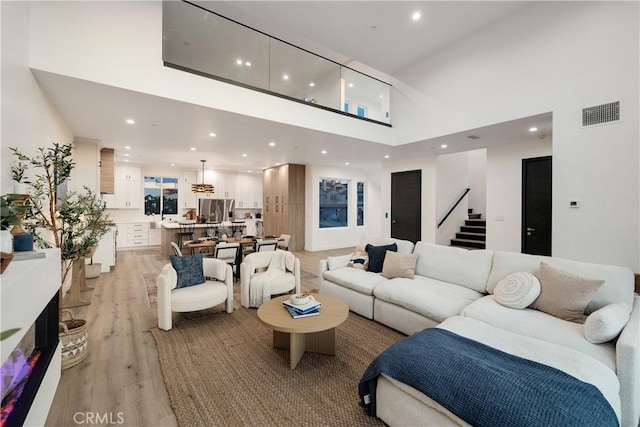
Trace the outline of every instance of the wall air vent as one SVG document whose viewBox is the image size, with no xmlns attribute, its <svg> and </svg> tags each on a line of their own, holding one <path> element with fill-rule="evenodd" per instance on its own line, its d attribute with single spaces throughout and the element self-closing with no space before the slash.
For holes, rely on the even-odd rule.
<svg viewBox="0 0 640 427">
<path fill-rule="evenodd" d="M 606 104 L 585 108 L 582 111 L 582 125 L 583 127 L 618 121 L 620 120 L 620 102 L 618 101 Z"/>
<path fill-rule="evenodd" d="M 476 135 L 471 135 L 467 136 L 467 137 L 473 140 L 480 139 L 480 137 Z"/>
</svg>

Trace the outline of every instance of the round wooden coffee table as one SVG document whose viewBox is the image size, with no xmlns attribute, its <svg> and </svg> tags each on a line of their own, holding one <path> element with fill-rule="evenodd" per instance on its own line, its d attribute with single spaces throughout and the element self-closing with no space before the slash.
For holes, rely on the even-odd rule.
<svg viewBox="0 0 640 427">
<path fill-rule="evenodd" d="M 273 330 L 273 344 L 274 348 L 290 349 L 290 367 L 294 370 L 305 351 L 324 354 L 335 355 L 335 328 L 344 322 L 348 317 L 349 309 L 346 303 L 339 299 L 328 295 L 320 294 L 313 294 L 314 298 L 322 303 L 319 315 L 294 319 L 283 306 L 282 302 L 287 300 L 291 296 L 287 295 L 275 298 L 261 305 L 257 312 L 258 318 L 266 325 Z"/>
</svg>

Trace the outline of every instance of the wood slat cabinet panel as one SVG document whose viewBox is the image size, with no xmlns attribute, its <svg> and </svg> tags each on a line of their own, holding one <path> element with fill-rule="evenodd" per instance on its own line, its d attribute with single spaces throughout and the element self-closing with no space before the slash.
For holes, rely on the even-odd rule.
<svg viewBox="0 0 640 427">
<path fill-rule="evenodd" d="M 104 148 L 100 150 L 100 193 L 113 194 L 115 191 L 115 176 L 114 149 Z"/>
<path fill-rule="evenodd" d="M 290 250 L 304 250 L 305 170 L 305 165 L 286 164 L 273 168 L 266 169 L 263 174 L 263 194 L 264 198 L 263 215 L 263 235 L 273 235 L 288 234 L 292 236 L 289 245 Z"/>
</svg>

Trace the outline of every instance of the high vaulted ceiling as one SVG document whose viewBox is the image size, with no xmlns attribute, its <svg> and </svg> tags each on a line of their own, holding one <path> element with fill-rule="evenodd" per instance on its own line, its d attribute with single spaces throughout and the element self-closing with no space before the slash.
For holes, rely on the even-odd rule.
<svg viewBox="0 0 640 427">
<path fill-rule="evenodd" d="M 483 139 L 473 140 L 466 137 L 475 130 L 435 140 L 418 142 L 399 147 L 392 147 L 235 114 L 34 70 L 37 79 L 58 109 L 76 137 L 100 140 L 103 147 L 116 148 L 116 160 L 124 160 L 125 144 L 134 147 L 129 153 L 132 163 L 167 166 L 173 162 L 177 167 L 200 169 L 200 159 L 207 159 L 207 165 L 220 169 L 258 172 L 277 163 L 314 163 L 341 166 L 348 162 L 355 166 L 378 164 L 394 149 L 394 158 L 413 158 L 419 155 L 445 153 L 438 150 L 443 143 L 448 145 L 448 153 L 500 144 L 525 141 L 533 137 L 525 132 L 528 126 L 537 126 L 542 134 L 549 136 L 551 132 L 551 113 L 480 129 Z M 198 1 L 198 5 L 346 65 L 364 64 L 385 74 L 392 75 L 439 49 L 522 8 L 529 6 L 530 2 L 488 2 L 474 1 L 452 2 L 353 1 L 349 2 L 235 1 L 214 2 Z M 114 122 L 122 122 L 122 105 L 127 105 L 129 111 L 140 111 L 137 120 L 145 126 L 113 126 Z M 212 119 L 221 125 L 214 140 L 207 138 L 207 125 Z M 413 23 L 410 15 L 416 11 L 421 12 L 423 18 Z M 319 150 L 326 150 L 330 155 L 322 156 Z M 184 148 L 199 147 L 194 153 Z M 268 141 L 276 141 L 276 146 L 269 146 Z"/>
</svg>

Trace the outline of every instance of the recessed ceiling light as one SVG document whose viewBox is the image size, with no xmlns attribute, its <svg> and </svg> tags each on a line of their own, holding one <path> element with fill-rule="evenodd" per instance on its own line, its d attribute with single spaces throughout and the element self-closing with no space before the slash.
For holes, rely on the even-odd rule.
<svg viewBox="0 0 640 427">
<path fill-rule="evenodd" d="M 246 60 L 245 64 L 248 68 L 249 67 L 251 66 L 251 62 L 247 61 Z"/>
<path fill-rule="evenodd" d="M 349 162 L 345 162 L 345 165 L 349 165 L 350 163 Z"/>
<path fill-rule="evenodd" d="M 321 153 L 323 154 L 327 154 L 327 151 L 326 150 L 322 150 Z"/>
<path fill-rule="evenodd" d="M 448 147 L 447 144 L 443 144 L 442 143 L 441 148 L 447 148 Z"/>
<path fill-rule="evenodd" d="M 391 156 L 388 155 L 385 155 L 384 158 L 387 159 Z"/>
<path fill-rule="evenodd" d="M 269 142 L 269 146 L 273 147 L 274 146 L 276 145 L 275 142 Z"/>
<path fill-rule="evenodd" d="M 191 151 L 196 151 L 196 148 L 195 147 L 191 147 L 190 150 Z"/>
<path fill-rule="evenodd" d="M 175 163 L 171 163 L 170 166 L 173 166 L 171 167 L 175 166 Z"/>
<path fill-rule="evenodd" d="M 125 153 L 126 158 L 127 157 L 131 155 L 129 153 Z"/>
<path fill-rule="evenodd" d="M 132 149 L 130 148 L 132 147 L 128 146 L 123 147 L 128 150 L 128 149 Z"/>
<path fill-rule="evenodd" d="M 355 85 L 353 83 L 349 83 L 348 86 L 350 88 L 351 88 Z"/>
<path fill-rule="evenodd" d="M 237 65 L 242 65 L 243 63 L 242 59 L 237 59 L 236 62 Z"/>
<path fill-rule="evenodd" d="M 315 83 L 314 82 L 310 82 L 309 86 L 312 87 L 316 86 L 315 85 Z"/>
<path fill-rule="evenodd" d="M 216 137 L 216 133 L 212 132 L 208 134 L 210 135 L 208 136 L 212 137 Z"/>
<path fill-rule="evenodd" d="M 249 173 L 252 173 L 252 171 L 250 170 L 246 171 Z"/>
<path fill-rule="evenodd" d="M 538 128 L 536 127 L 532 127 L 528 130 L 531 132 L 534 132 L 538 130 Z"/>
<path fill-rule="evenodd" d="M 126 123 L 131 124 L 135 124 L 135 120 L 131 119 L 126 119 Z"/>
<path fill-rule="evenodd" d="M 412 20 L 415 21 L 419 20 L 421 17 L 421 13 L 418 11 L 417 11 L 412 14 Z"/>
<path fill-rule="evenodd" d="M 279 162 L 276 162 L 275 165 L 278 166 L 282 163 Z"/>
<path fill-rule="evenodd" d="M 282 78 L 285 80 L 288 80 L 289 79 L 289 75 L 288 74 L 284 74 Z"/>
<path fill-rule="evenodd" d="M 127 159 L 125 159 L 124 162 L 129 162 L 129 160 Z"/>
<path fill-rule="evenodd" d="M 248 154 L 244 153 L 243 152 L 242 157 L 247 157 L 247 155 Z"/>
</svg>

